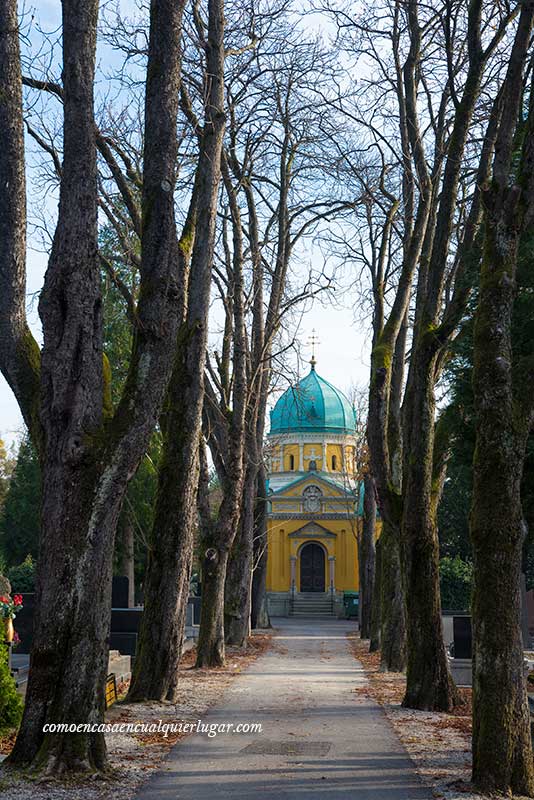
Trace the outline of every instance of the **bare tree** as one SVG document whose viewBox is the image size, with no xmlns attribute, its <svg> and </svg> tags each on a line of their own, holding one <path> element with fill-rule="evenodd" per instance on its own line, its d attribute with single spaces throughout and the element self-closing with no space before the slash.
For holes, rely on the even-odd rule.
<svg viewBox="0 0 534 800">
<path fill-rule="evenodd" d="M 525 529 L 520 492 L 527 439 L 534 423 L 534 403 L 532 395 L 532 342 L 522 344 L 513 338 L 513 320 L 518 308 L 518 260 L 525 257 L 525 244 L 532 239 L 534 212 L 534 85 L 530 77 L 527 120 L 522 119 L 525 89 L 523 79 L 534 18 L 534 2 L 524 2 L 522 7 L 505 84 L 491 180 L 484 187 L 482 200 L 484 212 L 484 238 L 478 304 L 475 317 L 473 378 L 476 418 L 473 501 L 470 525 L 474 552 L 473 641 L 473 781 L 484 793 L 497 791 L 507 794 L 534 796 L 534 776 L 529 713 L 523 669 L 523 645 L 521 631 L 520 576 Z"/>
<path fill-rule="evenodd" d="M 407 633 L 407 684 L 405 705 L 424 708 L 449 708 L 455 698 L 441 633 L 436 513 L 446 462 L 434 432 L 434 387 L 472 284 L 480 210 L 479 186 L 484 182 L 493 146 L 500 105 L 500 85 L 507 61 L 503 43 L 519 6 L 500 8 L 473 3 L 466 9 L 460 4 L 421 4 L 413 1 L 369 9 L 356 21 L 344 11 L 334 10 L 340 30 L 355 31 L 359 54 L 369 50 L 379 75 L 364 84 L 354 116 L 380 154 L 379 178 L 368 193 L 373 210 L 368 225 L 381 218 L 378 237 L 371 239 L 369 264 L 374 312 L 368 431 L 372 462 L 384 524 L 381 553 L 382 615 L 382 664 L 397 668 L 405 666 L 402 635 L 405 602 Z M 393 96 L 398 147 L 392 146 L 381 118 L 392 110 L 386 99 Z M 406 389 L 403 397 L 405 351 L 410 322 L 413 329 Z M 402 261 L 391 268 L 392 244 L 400 236 Z M 384 265 L 394 277 L 394 291 L 384 288 Z M 413 279 L 418 279 L 413 312 L 410 306 Z M 399 170 L 397 190 L 389 175 Z M 460 45 L 460 30 L 466 36 Z M 362 102 L 368 103 L 364 117 Z"/>
<path fill-rule="evenodd" d="M 251 127 L 248 115 L 236 103 L 234 128 L 229 151 L 229 163 L 234 179 L 240 183 L 251 270 L 251 339 L 248 378 L 250 391 L 246 422 L 246 470 L 240 527 L 230 561 L 226 592 L 227 638 L 232 644 L 244 645 L 249 631 L 251 612 L 255 623 L 267 624 L 265 582 L 267 550 L 265 472 L 262 454 L 268 395 L 272 384 L 273 357 L 281 331 L 291 325 L 292 316 L 299 306 L 330 287 L 331 281 L 327 274 L 311 269 L 307 275 L 294 267 L 301 246 L 348 203 L 339 197 L 325 170 L 329 159 L 323 129 L 329 109 L 323 98 L 338 69 L 331 56 L 319 42 L 292 30 L 287 16 L 282 15 L 270 41 L 272 51 L 263 59 L 262 98 L 255 110 L 266 126 L 258 135 L 256 122 Z"/>
<path fill-rule="evenodd" d="M 15 764 L 35 763 L 50 773 L 103 769 L 107 761 L 103 733 L 44 733 L 45 723 L 99 723 L 103 716 L 110 614 L 112 557 L 116 524 L 126 486 L 147 446 L 158 415 L 172 365 L 172 346 L 179 319 L 180 274 L 177 268 L 174 205 L 177 97 L 180 83 L 180 50 L 183 3 L 161 1 L 152 3 L 146 91 L 140 299 L 136 311 L 136 332 L 128 380 L 116 411 L 111 406 L 108 368 L 102 354 L 101 306 L 98 243 L 97 133 L 92 112 L 98 2 L 63 1 L 63 82 L 60 88 L 63 105 L 63 161 L 61 165 L 59 214 L 39 308 L 44 338 L 42 356 L 28 331 L 24 315 L 25 248 L 25 204 L 22 87 L 15 0 L 0 4 L 0 57 L 3 75 L 9 76 L 0 111 L 0 169 L 5 190 L 0 201 L 2 346 L 0 353 L 2 371 L 12 387 L 40 453 L 43 473 L 42 528 L 38 566 L 37 604 L 25 716 L 10 760 Z"/>
<path fill-rule="evenodd" d="M 461 318 L 472 282 L 469 266 L 476 253 L 476 235 L 480 221 L 480 187 L 485 182 L 495 139 L 496 124 L 500 113 L 500 75 L 509 58 L 498 53 L 498 47 L 520 5 L 494 19 L 491 37 L 485 37 L 486 20 L 482 2 L 470 4 L 467 21 L 468 61 L 459 86 L 451 78 L 450 91 L 455 103 L 454 118 L 448 140 L 441 182 L 429 217 L 418 273 L 414 318 L 413 341 L 403 407 L 403 482 L 401 535 L 407 608 L 407 637 L 408 645 L 407 684 L 404 705 L 415 708 L 447 710 L 455 703 L 456 695 L 449 671 L 442 632 L 438 566 L 439 556 L 436 514 L 446 463 L 436 450 L 435 421 L 435 385 L 453 333 Z M 481 146 L 475 150 L 475 184 L 470 194 L 464 224 L 456 225 L 458 189 L 468 153 L 468 144 L 476 137 L 475 114 L 480 105 L 481 89 L 488 64 L 497 52 L 497 64 L 493 63 L 497 76 L 490 86 L 496 97 L 484 120 L 485 132 Z M 416 42 L 421 35 L 416 2 L 409 9 L 410 38 Z M 449 272 L 449 257 L 452 251 L 454 261 Z M 512 50 L 509 59 L 515 58 L 516 51 Z"/>
<path fill-rule="evenodd" d="M 204 394 L 204 370 L 208 337 L 208 317 L 220 174 L 221 151 L 224 133 L 224 20 L 222 0 L 211 0 L 208 4 L 208 22 L 206 38 L 198 7 L 195 13 L 197 35 L 205 52 L 204 91 L 205 116 L 203 129 L 195 122 L 200 144 L 199 160 L 188 218 L 181 243 L 183 259 L 190 265 L 183 320 L 178 332 L 173 372 L 161 421 L 164 438 L 164 446 L 159 472 L 155 515 L 145 579 L 144 610 L 137 657 L 129 695 L 131 700 L 156 699 L 175 699 L 178 688 L 178 663 L 181 656 L 190 579 L 194 532 L 196 527 L 196 500 L 199 470 L 198 457 Z M 182 107 L 189 118 L 193 112 L 182 85 Z M 240 392 L 244 387 L 236 381 Z M 203 608 L 209 604 L 204 598 Z M 202 594 L 206 598 L 206 585 Z"/>
</svg>

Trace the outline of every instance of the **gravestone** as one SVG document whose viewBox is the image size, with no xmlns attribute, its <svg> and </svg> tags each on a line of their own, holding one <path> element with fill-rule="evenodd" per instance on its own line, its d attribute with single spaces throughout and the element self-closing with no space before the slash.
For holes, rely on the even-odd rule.
<svg viewBox="0 0 534 800">
<path fill-rule="evenodd" d="M 112 580 L 112 608 L 129 608 L 129 579 L 125 576 L 114 576 Z"/>
<path fill-rule="evenodd" d="M 188 606 L 192 606 L 192 620 L 191 624 L 195 625 L 199 625 L 200 621 L 201 603 L 201 596 L 190 596 L 188 599 Z"/>
<path fill-rule="evenodd" d="M 136 632 L 112 632 L 110 634 L 110 650 L 116 650 L 122 655 L 127 655 L 132 657 L 132 664 L 136 653 L 138 636 Z"/>
<path fill-rule="evenodd" d="M 471 620 L 471 616 L 453 616 L 453 623 L 454 659 L 472 659 L 472 641 Z"/>
<path fill-rule="evenodd" d="M 17 647 L 16 652 L 22 654 L 29 654 L 31 648 L 33 632 L 33 620 L 35 605 L 35 593 L 22 593 L 23 603 L 21 610 L 19 610 L 14 621 L 14 627 L 20 639 L 20 643 Z"/>
</svg>

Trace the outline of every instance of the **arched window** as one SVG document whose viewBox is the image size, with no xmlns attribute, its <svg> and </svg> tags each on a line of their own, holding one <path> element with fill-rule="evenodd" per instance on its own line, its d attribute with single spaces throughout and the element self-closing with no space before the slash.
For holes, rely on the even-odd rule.
<svg viewBox="0 0 534 800">
<path fill-rule="evenodd" d="M 294 455 L 290 455 L 289 458 L 289 465 L 290 471 L 294 471 L 295 467 L 295 459 Z"/>
<path fill-rule="evenodd" d="M 333 472 L 337 470 L 337 459 L 336 455 L 332 455 L 331 462 Z"/>
</svg>

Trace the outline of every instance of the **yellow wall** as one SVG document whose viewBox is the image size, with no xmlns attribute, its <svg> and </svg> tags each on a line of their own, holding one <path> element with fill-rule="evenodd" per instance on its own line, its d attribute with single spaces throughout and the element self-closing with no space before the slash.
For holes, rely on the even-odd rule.
<svg viewBox="0 0 534 800">
<path fill-rule="evenodd" d="M 343 472 L 342 451 L 342 446 L 339 444 L 327 444 L 327 465 L 328 471 L 333 471 L 332 466 L 332 456 L 336 456 L 336 472 Z"/>
<path fill-rule="evenodd" d="M 300 551 L 303 545 L 313 541 L 323 545 L 326 551 L 325 568 L 325 588 L 329 589 L 329 556 L 335 556 L 335 591 L 357 591 L 359 587 L 358 566 L 358 556 L 355 523 L 350 520 L 325 520 L 323 525 L 319 517 L 317 523 L 332 533 L 336 534 L 336 538 L 311 536 L 307 538 L 289 538 L 289 534 L 303 527 L 310 520 L 268 520 L 268 548 L 267 591 L 278 592 L 289 592 L 291 587 L 291 556 L 296 556 L 296 590 L 300 592 Z M 377 522 L 377 536 L 380 532 L 381 521 Z"/>
<path fill-rule="evenodd" d="M 319 512 L 310 519 L 311 515 L 297 519 L 268 519 L 268 545 L 267 590 L 273 592 L 289 592 L 291 587 L 291 556 L 296 557 L 296 590 L 300 591 L 300 550 L 307 542 L 316 542 L 323 545 L 326 551 L 325 566 L 325 587 L 328 591 L 330 580 L 330 568 L 328 557 L 335 556 L 335 589 L 339 592 L 359 589 L 358 558 L 356 534 L 357 519 L 323 519 Z M 309 478 L 288 487 L 279 497 L 286 497 L 287 501 L 278 499 L 275 495 L 271 501 L 271 512 L 277 514 L 291 514 L 300 513 L 303 490 L 310 485 L 319 485 L 323 496 L 322 506 L 324 514 L 341 513 L 353 514 L 354 506 L 349 497 L 342 502 L 334 502 L 333 497 L 344 498 L 344 491 L 310 473 Z M 307 473 L 312 457 L 316 462 L 318 471 L 332 472 L 332 455 L 336 457 L 336 478 L 339 482 L 342 474 L 353 474 L 355 449 L 353 445 L 345 444 L 345 465 L 343 461 L 343 443 L 326 443 L 324 453 L 322 442 L 302 442 L 303 454 L 303 468 Z M 290 472 L 290 455 L 294 458 L 295 479 L 306 477 L 300 471 L 300 448 L 298 443 L 282 443 L 272 446 L 273 472 L 279 471 Z M 314 522 L 334 536 L 321 536 L 317 533 L 308 537 L 290 538 L 291 534 Z M 381 526 L 378 522 L 377 535 Z"/>
<path fill-rule="evenodd" d="M 294 459 L 294 470 L 298 472 L 299 466 L 299 446 L 296 444 L 292 444 L 284 446 L 284 452 L 283 465 L 284 471 L 291 471 L 290 462 L 290 456 L 293 455 Z"/>
<path fill-rule="evenodd" d="M 285 520 L 269 519 L 268 524 L 268 554 L 267 591 L 284 592 L 290 590 L 291 567 L 290 556 L 296 556 L 296 589 L 300 591 L 300 550 L 307 542 L 317 542 L 323 545 L 327 551 L 325 585 L 328 590 L 329 584 L 329 556 L 335 556 L 335 590 L 340 591 L 358 589 L 358 562 L 355 521 L 347 520 L 325 520 L 323 524 L 319 516 L 316 522 L 330 532 L 336 534 L 335 538 L 319 538 L 315 535 L 308 538 L 288 538 L 290 534 L 308 524 L 310 520 Z"/>
<path fill-rule="evenodd" d="M 272 469 L 273 472 L 277 472 L 282 471 L 283 466 L 278 459 L 280 459 L 282 454 L 282 449 L 280 445 L 275 445 L 272 449 L 271 457 L 273 462 Z"/>
<path fill-rule="evenodd" d="M 355 448 L 351 445 L 345 445 L 345 464 L 343 468 L 343 445 L 330 443 L 325 445 L 327 462 L 323 463 L 323 446 L 321 442 L 311 443 L 305 442 L 303 446 L 303 468 L 307 473 L 312 456 L 314 452 L 318 471 L 332 471 L 332 456 L 336 455 L 336 472 L 343 472 L 354 473 L 354 458 Z M 294 471 L 299 471 L 300 463 L 300 456 L 299 443 L 274 444 L 272 448 L 273 472 L 283 471 L 290 472 L 290 455 L 294 456 Z"/>
</svg>

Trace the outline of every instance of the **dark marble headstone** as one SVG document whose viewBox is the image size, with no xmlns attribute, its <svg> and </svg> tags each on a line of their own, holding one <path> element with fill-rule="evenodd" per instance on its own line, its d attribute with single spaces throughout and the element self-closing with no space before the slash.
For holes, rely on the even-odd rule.
<svg viewBox="0 0 534 800">
<path fill-rule="evenodd" d="M 110 637 L 110 650 L 118 650 L 123 655 L 129 655 L 134 657 L 136 653 L 137 643 L 137 633 L 133 632 L 111 632 Z"/>
<path fill-rule="evenodd" d="M 138 633 L 142 614 L 142 608 L 135 608 L 131 609 L 125 608 L 113 608 L 111 615 L 111 633 Z"/>
<path fill-rule="evenodd" d="M 471 620 L 471 616 L 453 616 L 453 623 L 454 658 L 468 659 L 472 659 L 472 643 Z"/>
<path fill-rule="evenodd" d="M 197 596 L 190 596 L 188 600 L 188 604 L 192 606 L 193 610 L 192 615 L 192 621 L 194 625 L 198 625 L 200 623 L 201 601 L 201 597 Z"/>
<path fill-rule="evenodd" d="M 22 609 L 18 612 L 14 622 L 14 627 L 20 639 L 20 643 L 14 651 L 19 654 L 29 654 L 31 648 L 33 632 L 33 619 L 35 604 L 35 593 L 22 593 L 23 603 Z"/>
<path fill-rule="evenodd" d="M 125 576 L 114 576 L 112 580 L 112 608 L 129 608 L 129 579 Z"/>
</svg>

